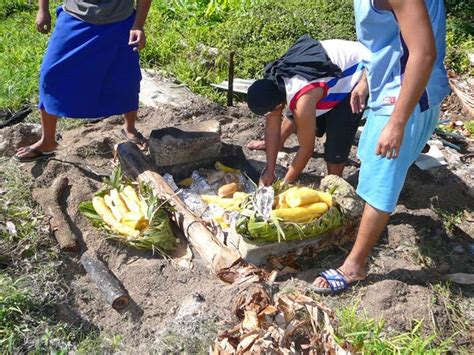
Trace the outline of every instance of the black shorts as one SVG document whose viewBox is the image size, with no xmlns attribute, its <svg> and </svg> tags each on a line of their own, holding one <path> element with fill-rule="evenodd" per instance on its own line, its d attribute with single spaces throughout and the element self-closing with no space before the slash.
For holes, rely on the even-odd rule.
<svg viewBox="0 0 474 355">
<path fill-rule="evenodd" d="M 325 161 L 330 164 L 337 164 L 347 162 L 350 152 L 351 147 L 362 117 L 362 113 L 353 113 L 350 104 L 350 94 L 334 108 L 328 112 L 316 118 L 316 136 L 321 137 L 326 133 L 326 138 L 324 156 Z M 293 121 L 291 115 L 287 117 Z"/>
</svg>

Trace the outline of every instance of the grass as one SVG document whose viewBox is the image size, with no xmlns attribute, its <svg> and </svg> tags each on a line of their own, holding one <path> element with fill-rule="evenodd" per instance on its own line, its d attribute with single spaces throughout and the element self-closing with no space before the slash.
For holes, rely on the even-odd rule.
<svg viewBox="0 0 474 355">
<path fill-rule="evenodd" d="M 264 64 L 278 57 L 301 35 L 307 33 L 319 39 L 337 38 L 355 39 L 352 0 L 321 0 L 310 2 L 299 0 L 278 1 L 274 0 L 155 0 L 152 5 L 146 28 L 149 43 L 141 56 L 143 66 L 156 68 L 186 84 L 195 92 L 220 102 L 224 102 L 224 95 L 209 86 L 210 83 L 225 80 L 227 73 L 227 59 L 230 51 L 236 51 L 236 77 L 255 78 L 261 75 Z M 5 65 L 0 66 L 0 108 L 5 107 L 16 109 L 25 103 L 37 102 L 38 69 L 49 37 L 38 33 L 34 30 L 35 6 L 26 0 L 0 1 L 0 62 Z M 467 53 L 474 51 L 474 44 L 471 18 L 472 12 L 469 1 L 447 1 L 448 17 L 448 33 L 447 38 L 448 50 L 447 65 L 460 74 L 472 72 Z M 54 9 L 60 1 L 52 1 L 50 8 Z"/>
<path fill-rule="evenodd" d="M 385 333 L 383 320 L 374 320 L 358 312 L 359 305 L 357 303 L 351 306 L 346 306 L 336 311 L 339 322 L 338 333 L 337 338 L 340 343 L 345 342 L 349 342 L 355 351 L 365 354 L 443 354 L 448 352 L 453 349 L 453 340 L 451 337 L 447 339 L 440 339 L 436 333 L 429 336 L 423 335 L 422 330 L 423 321 L 415 321 L 415 324 L 411 331 L 393 335 L 389 335 Z"/>
<path fill-rule="evenodd" d="M 208 320 L 199 320 L 197 321 L 191 321 L 182 329 L 177 325 L 169 331 L 160 337 L 155 351 L 160 354 L 176 353 L 191 354 L 209 354 L 209 348 L 212 344 L 217 334 L 217 326 L 215 322 Z M 192 332 L 186 328 L 192 327 Z"/>
<path fill-rule="evenodd" d="M 52 240 L 43 215 L 31 196 L 33 181 L 18 165 L 6 159 L 0 159 L 0 354 L 21 353 L 64 353 L 87 348 L 88 344 L 100 344 L 104 350 L 113 348 L 119 340 L 110 341 L 103 335 L 96 335 L 98 331 L 60 322 L 55 316 L 57 305 L 66 302 L 68 289 L 59 272 L 61 262 L 57 248 Z"/>
<path fill-rule="evenodd" d="M 471 137 L 474 137 L 474 120 L 472 120 L 464 123 L 464 126 L 465 128 L 469 133 Z"/>
</svg>

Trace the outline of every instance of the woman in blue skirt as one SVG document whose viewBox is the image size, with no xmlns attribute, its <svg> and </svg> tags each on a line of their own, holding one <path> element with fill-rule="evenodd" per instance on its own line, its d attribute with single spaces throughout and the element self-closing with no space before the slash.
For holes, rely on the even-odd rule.
<svg viewBox="0 0 474 355">
<path fill-rule="evenodd" d="M 14 158 L 22 163 L 52 157 L 57 146 L 55 139 L 57 119 L 61 117 L 90 119 L 122 114 L 125 120 L 122 132 L 126 139 L 135 143 L 144 150 L 147 142 L 135 127 L 139 102 L 140 82 L 141 78 L 138 51 L 145 47 L 144 25 L 152 0 L 137 0 L 136 11 L 133 0 L 65 0 L 63 5 L 57 9 L 57 21 L 40 69 L 39 96 L 39 107 L 41 114 L 42 138 L 31 146 L 20 148 Z M 49 33 L 51 26 L 51 17 L 49 11 L 49 0 L 39 0 L 39 9 L 36 21 L 37 30 L 42 33 Z"/>
</svg>

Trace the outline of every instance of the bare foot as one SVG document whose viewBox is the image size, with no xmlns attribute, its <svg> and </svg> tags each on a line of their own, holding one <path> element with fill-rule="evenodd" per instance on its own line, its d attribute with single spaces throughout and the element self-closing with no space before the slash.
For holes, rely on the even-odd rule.
<svg viewBox="0 0 474 355">
<path fill-rule="evenodd" d="M 18 149 L 15 155 L 16 157 L 21 158 L 27 158 L 32 157 L 36 154 L 35 150 L 39 151 L 43 153 L 47 153 L 56 150 L 58 144 L 57 142 L 49 143 L 45 143 L 41 140 L 39 140 L 39 141 L 27 147 L 22 147 Z"/>
<path fill-rule="evenodd" d="M 362 268 L 358 266 L 354 265 L 349 266 L 344 263 L 337 271 L 341 273 L 344 277 L 348 285 L 355 282 L 364 280 L 367 276 L 365 271 L 363 267 Z M 330 286 L 324 277 L 318 276 L 313 283 L 316 287 L 325 288 L 330 288 Z"/>
<path fill-rule="evenodd" d="M 251 140 L 246 146 L 248 149 L 253 150 L 260 150 L 264 151 L 265 149 L 265 141 L 261 140 Z"/>
</svg>

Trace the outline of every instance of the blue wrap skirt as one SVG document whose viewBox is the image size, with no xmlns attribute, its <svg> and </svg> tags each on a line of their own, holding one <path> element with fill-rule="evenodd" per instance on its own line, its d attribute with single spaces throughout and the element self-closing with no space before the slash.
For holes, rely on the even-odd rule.
<svg viewBox="0 0 474 355">
<path fill-rule="evenodd" d="M 116 23 L 101 25 L 96 25 L 85 22 L 69 15 L 60 6 L 57 11 L 57 22 L 51 37 L 40 69 L 39 102 L 39 108 L 44 109 L 47 113 L 62 117 L 75 118 L 95 118 L 126 113 L 138 110 L 141 77 L 138 52 L 134 52 L 132 47 L 128 45 L 129 33 L 134 21 L 135 14 L 124 20 Z"/>
</svg>

